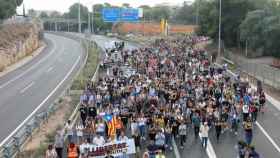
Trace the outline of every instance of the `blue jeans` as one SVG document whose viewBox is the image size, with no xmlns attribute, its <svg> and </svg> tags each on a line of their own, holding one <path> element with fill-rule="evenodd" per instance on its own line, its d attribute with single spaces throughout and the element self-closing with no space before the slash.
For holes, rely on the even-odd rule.
<svg viewBox="0 0 280 158">
<path fill-rule="evenodd" d="M 252 141 L 253 136 L 252 132 L 246 132 L 245 130 L 245 141 L 247 145 L 250 145 Z"/>
<path fill-rule="evenodd" d="M 140 135 L 141 137 L 145 137 L 145 125 L 141 125 L 140 127 L 139 125 Z"/>
<path fill-rule="evenodd" d="M 169 148 L 170 147 L 172 146 L 171 142 L 172 144 L 171 140 L 172 142 L 171 138 L 172 140 L 172 134 L 171 133 L 167 133 L 165 134 L 166 140 L 166 144 Z"/>
<path fill-rule="evenodd" d="M 207 148 L 208 137 L 202 137 L 202 146 L 206 148 Z"/>
</svg>

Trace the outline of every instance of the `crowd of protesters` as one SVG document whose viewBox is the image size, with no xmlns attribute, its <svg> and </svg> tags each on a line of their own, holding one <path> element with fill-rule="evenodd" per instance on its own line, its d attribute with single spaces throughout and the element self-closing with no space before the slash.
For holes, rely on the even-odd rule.
<svg viewBox="0 0 280 158">
<path fill-rule="evenodd" d="M 163 39 L 157 40 L 149 46 L 132 50 L 122 50 L 122 64 L 128 65 L 132 68 L 136 70 L 136 73 L 128 77 L 123 75 L 123 73 L 119 66 L 114 66 L 112 73 L 108 75 L 102 76 L 96 84 L 89 82 L 84 93 L 80 98 L 81 105 L 79 110 L 81 121 L 73 128 L 70 127 L 71 121 L 67 123 L 65 132 L 68 138 L 69 145 L 68 150 L 68 158 L 88 157 L 86 148 L 89 144 L 100 145 L 117 140 L 125 140 L 129 138 L 133 138 L 136 146 L 137 157 L 139 157 L 140 151 L 144 151 L 142 156 L 146 158 L 163 158 L 165 153 L 172 150 L 172 139 L 179 140 L 179 144 L 180 148 L 184 148 L 190 132 L 194 133 L 196 139 L 201 138 L 201 145 L 206 149 L 208 142 L 208 134 L 211 129 L 216 133 L 216 141 L 223 143 L 219 136 L 226 132 L 232 132 L 237 135 L 240 130 L 244 130 L 244 141 L 238 142 L 238 154 L 240 158 L 258 158 L 258 153 L 250 146 L 253 138 L 253 123 L 257 120 L 258 114 L 263 108 L 265 104 L 265 96 L 262 90 L 255 90 L 246 82 L 241 81 L 239 76 L 232 77 L 226 74 L 226 67 L 215 67 L 205 51 L 196 47 L 197 43 L 206 39 L 206 38 L 188 36 L 175 39 Z M 50 146 L 46 154 L 49 155 L 55 152 L 60 157 L 63 144 L 63 133 L 59 131 L 56 137 L 56 142 L 54 147 Z M 115 121 L 114 130 L 111 130 L 104 116 L 111 115 Z M 109 153 L 107 157 L 113 157 Z M 127 154 L 121 157 L 128 157 Z M 144 148 L 143 144 L 147 144 Z"/>
</svg>

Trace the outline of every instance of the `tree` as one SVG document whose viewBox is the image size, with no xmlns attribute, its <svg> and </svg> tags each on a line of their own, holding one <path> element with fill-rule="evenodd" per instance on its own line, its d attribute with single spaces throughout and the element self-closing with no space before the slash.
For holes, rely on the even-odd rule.
<svg viewBox="0 0 280 158">
<path fill-rule="evenodd" d="M 112 6 L 108 3 L 109 4 L 104 3 L 106 4 L 97 4 L 93 5 L 93 8 L 92 6 L 94 13 L 94 20 L 93 22 L 94 30 L 99 31 L 103 31 L 110 30 L 112 27 L 112 23 L 105 23 L 102 18 L 102 9 L 107 6 Z"/>
<path fill-rule="evenodd" d="M 130 4 L 128 3 L 124 3 L 123 2 L 122 7 L 129 8 L 130 8 Z"/>
<path fill-rule="evenodd" d="M 92 5 L 94 6 L 92 7 L 95 15 L 98 16 L 100 16 L 102 13 L 102 9 L 104 8 L 103 4 L 94 4 L 96 5 Z"/>
<path fill-rule="evenodd" d="M 70 5 L 69 12 L 69 18 L 75 19 L 79 19 L 78 18 L 79 5 L 79 4 L 77 3 L 73 4 L 71 7 Z M 82 21 L 87 21 L 88 19 L 88 9 L 87 7 L 82 5 L 81 3 L 80 6 L 80 16 Z"/>
<path fill-rule="evenodd" d="M 41 12 L 40 17 L 41 18 L 48 18 L 49 17 L 47 13 L 45 12 Z"/>
<path fill-rule="evenodd" d="M 195 20 L 195 10 L 194 5 L 189 5 L 185 2 L 184 2 L 182 7 L 179 7 L 179 8 L 175 10 L 175 17 L 174 17 L 176 21 L 184 24 L 194 24 Z"/>
<path fill-rule="evenodd" d="M 266 5 L 264 9 L 255 10 L 248 13 L 245 19 L 240 26 L 241 38 L 241 40 L 245 41 L 248 40 L 250 49 L 263 53 L 265 55 L 272 55 L 278 57 L 280 57 L 279 51 L 280 49 L 280 41 L 279 43 L 280 35 L 280 13 L 279 4 L 280 3 L 276 4 L 271 3 L 270 5 Z"/>
<path fill-rule="evenodd" d="M 61 13 L 57 12 L 58 11 L 53 11 L 52 13 L 51 11 L 50 17 L 55 18 L 60 18 L 61 17 Z"/>
<path fill-rule="evenodd" d="M 16 14 L 16 10 L 17 6 L 20 6 L 21 5 L 23 0 L 0 0 L 0 19 L 5 19 L 11 17 L 11 16 Z"/>
<path fill-rule="evenodd" d="M 104 3 L 104 7 L 111 7 L 111 4 L 109 3 Z"/>
<path fill-rule="evenodd" d="M 251 0 L 223 0 L 222 3 L 222 39 L 227 46 L 232 47 L 238 46 L 239 42 L 239 37 L 240 33 L 239 26 L 245 18 L 245 17 L 248 12 L 249 11 L 255 9 Z M 202 34 L 210 36 L 215 39 L 217 39 L 218 32 L 219 28 L 218 26 L 219 18 L 219 0 L 201 0 L 199 1 L 200 5 L 200 9 L 199 13 L 200 17 L 199 26 L 199 33 Z"/>
<path fill-rule="evenodd" d="M 163 18 L 168 20 L 171 15 L 170 12 L 171 11 L 169 7 L 170 6 L 159 5 L 154 7 L 151 10 L 150 15 L 151 13 L 151 18 L 156 21 L 160 21 L 162 18 L 163 20 Z"/>
<path fill-rule="evenodd" d="M 36 11 L 34 9 L 30 9 L 29 11 L 28 9 L 28 15 L 31 17 L 35 17 L 36 15 Z"/>
</svg>

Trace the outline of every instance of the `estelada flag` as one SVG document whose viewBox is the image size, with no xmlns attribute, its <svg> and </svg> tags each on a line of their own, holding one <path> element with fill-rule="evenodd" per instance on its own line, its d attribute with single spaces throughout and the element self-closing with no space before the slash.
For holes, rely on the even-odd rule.
<svg viewBox="0 0 280 158">
<path fill-rule="evenodd" d="M 114 116 L 113 115 L 112 119 L 107 121 L 108 131 L 108 135 L 111 136 L 115 136 L 116 134 L 116 130 L 119 129 L 123 129 L 123 124 L 122 122 L 118 117 Z"/>
<path fill-rule="evenodd" d="M 115 128 L 116 122 L 116 116 L 108 115 L 106 115 L 105 118 L 108 128 L 108 135 L 111 136 L 115 136 L 116 134 L 116 126 Z"/>
</svg>

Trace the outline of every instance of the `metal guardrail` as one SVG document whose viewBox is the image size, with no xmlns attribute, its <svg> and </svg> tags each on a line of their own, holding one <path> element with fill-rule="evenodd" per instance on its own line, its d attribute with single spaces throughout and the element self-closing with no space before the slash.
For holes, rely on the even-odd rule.
<svg viewBox="0 0 280 158">
<path fill-rule="evenodd" d="M 19 153 L 20 152 L 22 148 L 28 140 L 32 139 L 32 133 L 39 129 L 41 124 L 45 122 L 51 114 L 59 108 L 59 104 L 58 104 L 61 97 L 66 96 L 69 92 L 71 84 L 70 83 L 57 99 L 50 106 L 39 113 L 36 113 L 26 120 L 25 121 L 22 126 L 18 126 L 20 127 L 12 136 L 12 137 L 4 141 L 0 144 L 0 157 L 3 158 L 8 158 L 15 157 L 17 153 Z M 87 53 L 84 61 L 82 65 L 79 69 L 75 76 L 71 81 L 71 83 L 72 83 L 74 79 L 79 73 L 84 66 L 87 60 L 88 55 Z M 78 37 L 73 37 L 65 36 L 72 39 L 77 40 Z M 70 118 L 73 117 L 72 114 Z M 77 108 L 74 110 L 77 111 Z M 85 52 L 85 47 L 84 50 Z"/>
<path fill-rule="evenodd" d="M 76 107 L 69 118 L 69 120 L 71 120 L 70 128 L 71 127 L 72 129 L 77 122 L 77 120 L 79 117 L 78 113 L 80 104 L 78 103 L 76 106 Z M 98 78 L 100 66 L 100 61 L 97 66 L 94 74 L 91 79 L 91 82 L 96 82 Z M 97 45 L 98 44 L 94 42 L 95 46 L 95 47 L 99 47 L 101 51 L 102 49 Z M 102 58 L 102 53 L 99 54 L 99 59 Z M 66 140 L 66 136 L 65 135 L 64 140 Z M 93 42 L 92 39 L 91 42 Z M 103 60 L 98 60 L 101 61 Z M 65 127 L 64 128 L 65 130 Z"/>
</svg>

